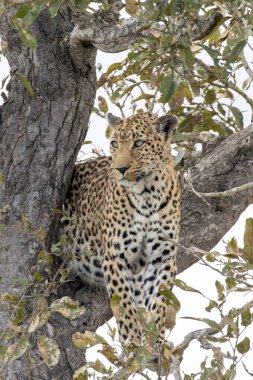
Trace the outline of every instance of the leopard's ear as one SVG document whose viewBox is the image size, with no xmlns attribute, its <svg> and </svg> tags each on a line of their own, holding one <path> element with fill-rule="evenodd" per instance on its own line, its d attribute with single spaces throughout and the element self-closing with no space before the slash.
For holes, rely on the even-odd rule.
<svg viewBox="0 0 253 380">
<path fill-rule="evenodd" d="M 164 116 L 157 118 L 158 119 L 154 122 L 155 128 L 157 133 L 160 134 L 167 140 L 171 137 L 174 132 L 176 128 L 178 123 L 178 119 L 174 116 L 170 115 L 164 115 Z"/>
<path fill-rule="evenodd" d="M 108 121 L 111 126 L 113 127 L 117 127 L 117 124 L 118 126 L 121 122 L 123 120 L 119 117 L 115 116 L 111 113 L 108 113 L 107 116 Z"/>
<path fill-rule="evenodd" d="M 115 116 L 111 113 L 109 113 L 108 112 L 107 117 L 109 124 L 106 130 L 106 137 L 110 139 L 113 133 L 121 123 L 122 121 L 123 120 L 119 117 Z"/>
</svg>

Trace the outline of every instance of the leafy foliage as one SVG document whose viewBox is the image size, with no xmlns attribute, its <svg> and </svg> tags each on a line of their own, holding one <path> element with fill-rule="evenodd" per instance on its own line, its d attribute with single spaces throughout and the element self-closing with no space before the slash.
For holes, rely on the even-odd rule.
<svg viewBox="0 0 253 380">
<path fill-rule="evenodd" d="M 135 112 L 158 110 L 169 111 L 178 116 L 179 122 L 178 134 L 174 137 L 177 145 L 191 151 L 196 149 L 196 142 L 202 143 L 206 132 L 218 135 L 228 135 L 243 128 L 244 123 L 242 110 L 238 106 L 236 100 L 238 96 L 243 98 L 253 111 L 253 102 L 247 94 L 247 90 L 251 83 L 252 77 L 245 80 L 243 84 L 237 84 L 237 73 L 247 64 L 244 49 L 247 44 L 249 48 L 253 31 L 253 16 L 251 7 L 248 2 L 240 1 L 188 1 L 179 0 L 175 1 L 146 1 L 139 3 L 134 2 L 135 8 L 131 8 L 130 15 L 134 11 L 136 15 L 140 15 L 152 21 L 150 32 L 131 48 L 124 62 L 113 63 L 100 77 L 98 81 L 98 87 L 104 88 L 110 101 L 119 108 L 121 113 L 125 112 L 126 106 L 130 107 Z M 197 23 L 207 19 L 213 12 L 221 12 L 225 15 L 218 26 L 207 36 L 200 40 L 195 40 L 194 30 Z M 96 111 L 101 117 L 105 116 L 104 110 L 100 107 Z"/>
</svg>

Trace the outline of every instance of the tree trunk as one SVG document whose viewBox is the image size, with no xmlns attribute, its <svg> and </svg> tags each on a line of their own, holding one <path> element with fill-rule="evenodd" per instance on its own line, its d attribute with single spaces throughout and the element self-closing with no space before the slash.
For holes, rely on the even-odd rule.
<svg viewBox="0 0 253 380">
<path fill-rule="evenodd" d="M 68 187 L 78 151 L 87 131 L 87 126 L 95 95 L 95 48 L 88 43 L 80 44 L 75 48 L 68 43 L 68 36 L 74 26 L 69 9 L 64 9 L 53 19 L 44 11 L 33 26 L 39 46 L 35 52 L 20 43 L 18 33 L 11 29 L 9 20 L 6 16 L 1 22 L 1 32 L 3 40 L 8 42 L 5 52 L 12 70 L 12 78 L 9 88 L 8 100 L 0 110 L 0 172 L 4 177 L 0 193 L 1 241 L 1 264 L 0 268 L 1 284 L 1 292 L 17 293 L 21 297 L 26 292 L 25 298 L 36 291 L 33 273 L 38 270 L 38 252 L 50 246 L 54 239 L 57 230 L 58 214 L 49 211 L 61 208 Z M 29 354 L 25 355 L 3 369 L 3 378 L 9 380 L 24 379 L 72 379 L 73 372 L 85 363 L 84 353 L 74 347 L 70 336 L 76 331 L 94 330 L 112 316 L 106 291 L 84 287 L 78 280 L 59 288 L 50 298 L 58 298 L 67 295 L 80 301 L 86 308 L 85 315 L 71 322 L 57 313 L 39 332 L 57 340 L 61 353 L 59 363 L 50 369 L 42 361 L 36 345 L 36 333 L 30 342 Z M 189 162 L 193 183 L 197 190 L 204 192 L 224 190 L 251 181 L 253 177 L 253 143 L 252 130 L 249 128 L 225 139 L 218 139 L 215 144 L 210 144 L 204 151 Z M 210 208 L 187 187 L 183 191 L 182 207 L 181 242 L 186 246 L 194 245 L 204 249 L 209 249 L 215 245 L 253 199 L 253 189 L 232 197 L 221 200 L 212 200 Z M 197 259 L 179 251 L 179 272 L 193 264 Z M 29 78 L 35 94 L 32 97 L 14 75 L 20 73 Z M 10 317 L 10 313 L 7 309 L 2 313 L 1 322 L 3 329 Z M 27 298 L 29 311 L 33 309 L 35 298 Z"/>
<path fill-rule="evenodd" d="M 71 13 L 65 8 L 54 18 L 50 18 L 48 12 L 43 12 L 38 18 L 33 28 L 38 44 L 37 50 L 33 51 L 22 44 L 18 32 L 11 28 L 9 15 L 1 20 L 1 31 L 2 39 L 7 47 L 4 52 L 10 64 L 12 77 L 9 86 L 9 94 L 7 102 L 1 107 L 0 132 L 0 172 L 3 177 L 0 196 L 0 205 L 2 221 L 0 274 L 1 278 L 1 292 L 13 292 L 21 296 L 26 289 L 28 295 L 33 290 L 28 286 L 33 283 L 38 251 L 44 249 L 44 234 L 47 248 L 55 235 L 59 215 L 50 211 L 61 208 L 80 146 L 85 137 L 90 114 L 92 110 L 96 88 L 95 65 L 96 49 L 92 46 L 79 46 L 78 58 L 82 60 L 82 66 L 76 63 L 74 53 L 67 42 L 67 38 L 74 26 Z M 30 358 L 24 357 L 4 370 L 4 379 L 50 379 L 64 372 L 64 379 L 72 378 L 71 358 L 75 363 L 74 367 L 79 367 L 82 351 L 72 352 L 67 358 L 63 353 L 57 370 L 50 371 L 45 365 L 23 370 L 39 362 L 38 352 L 32 349 Z M 15 75 L 19 73 L 23 75 L 30 81 L 35 95 L 30 95 Z M 61 328 L 65 322 L 67 331 L 70 324 L 60 318 L 53 323 L 55 334 L 59 325 Z M 5 326 L 10 316 L 7 310 L 1 315 L 1 328 Z M 7 369 L 11 372 L 18 370 L 7 375 Z"/>
</svg>

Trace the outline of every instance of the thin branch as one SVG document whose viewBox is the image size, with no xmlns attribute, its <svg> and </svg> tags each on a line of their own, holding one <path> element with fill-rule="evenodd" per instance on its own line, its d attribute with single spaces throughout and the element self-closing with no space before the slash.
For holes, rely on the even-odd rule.
<svg viewBox="0 0 253 380">
<path fill-rule="evenodd" d="M 192 332 L 191 332 L 184 337 L 183 341 L 172 350 L 172 354 L 179 357 L 179 358 L 182 357 L 185 350 L 188 347 L 192 340 L 196 340 L 200 341 L 208 335 L 214 335 L 218 333 L 229 323 L 229 319 L 225 318 L 223 318 L 221 322 L 217 324 L 217 329 L 215 328 L 208 328 L 196 330 Z M 245 307 L 245 305 L 242 307 L 234 310 L 234 316 L 237 316 L 241 314 Z M 246 303 L 248 304 L 250 309 L 253 308 L 253 300 L 250 301 Z"/>
<path fill-rule="evenodd" d="M 206 200 L 203 196 L 202 194 L 195 190 L 193 185 L 192 183 L 191 174 L 190 176 L 190 171 L 189 169 L 186 177 L 186 181 L 187 180 L 193 193 L 197 196 L 207 205 L 211 207 L 213 207 L 210 203 L 206 201 Z"/>
<path fill-rule="evenodd" d="M 231 189 L 226 190 L 221 192 L 213 192 L 207 193 L 199 192 L 195 189 L 194 188 L 190 178 L 189 176 L 188 180 L 192 191 L 206 203 L 209 205 L 211 205 L 203 198 L 216 198 L 220 199 L 224 198 L 228 196 L 232 196 L 246 190 L 253 188 L 253 182 L 250 182 L 240 186 L 235 187 Z"/>
<path fill-rule="evenodd" d="M 173 239 L 170 239 L 167 235 L 163 238 L 167 241 L 169 241 L 174 244 L 180 248 L 184 250 L 184 252 L 188 254 L 188 255 L 192 255 L 194 256 L 206 266 L 215 271 L 224 277 L 225 276 L 224 273 L 217 268 L 213 266 L 206 261 L 205 261 L 203 257 L 211 253 L 196 247 L 191 247 L 187 248 L 177 241 Z M 244 289 L 247 290 L 252 289 L 252 284 L 238 278 L 236 278 L 236 281 L 239 283 L 246 285 L 248 289 Z"/>
<path fill-rule="evenodd" d="M 197 63 L 203 68 L 204 68 L 207 73 L 215 77 L 215 80 L 219 80 L 222 84 L 221 86 L 219 83 L 215 83 L 216 86 L 224 88 L 224 86 L 236 92 L 244 98 L 251 107 L 253 110 L 253 101 L 245 92 L 235 85 L 234 84 L 219 77 L 217 75 L 211 68 L 199 59 L 197 58 L 195 58 Z"/>
</svg>

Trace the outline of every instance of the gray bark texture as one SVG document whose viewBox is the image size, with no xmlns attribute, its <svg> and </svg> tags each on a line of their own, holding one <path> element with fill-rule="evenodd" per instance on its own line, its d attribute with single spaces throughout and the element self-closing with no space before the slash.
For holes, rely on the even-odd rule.
<svg viewBox="0 0 253 380">
<path fill-rule="evenodd" d="M 37 50 L 33 51 L 22 44 L 18 32 L 12 29 L 9 16 L 2 18 L 0 27 L 2 40 L 8 44 L 4 52 L 10 64 L 12 77 L 8 90 L 9 94 L 7 102 L 0 108 L 0 171 L 4 178 L 0 191 L 0 205 L 2 220 L 5 226 L 1 234 L 1 263 L 0 268 L 1 284 L 1 292 L 13 292 L 21 296 L 28 285 L 33 283 L 33 275 L 37 261 L 37 253 L 45 247 L 34 231 L 39 229 L 45 232 L 47 248 L 54 237 L 59 216 L 49 211 L 53 209 L 60 209 L 64 200 L 78 152 L 86 134 L 89 118 L 93 106 L 96 85 L 95 66 L 96 49 L 92 46 L 79 46 L 78 53 L 79 61 L 75 62 L 75 53 L 65 39 L 73 29 L 74 25 L 71 13 L 66 9 L 62 9 L 55 19 L 50 18 L 48 12 L 43 12 L 38 18 L 33 28 L 38 44 Z M 46 379 L 57 378 L 65 372 L 64 379 L 71 379 L 72 367 L 77 367 L 80 363 L 79 357 L 83 355 L 81 351 L 71 352 L 69 356 L 63 353 L 58 368 L 51 370 L 44 365 L 35 366 L 41 361 L 38 351 L 31 349 L 30 358 L 26 356 L 3 370 L 3 379 Z M 66 339 L 65 331 L 70 331 L 71 327 L 68 322 L 58 319 L 52 322 L 54 334 L 58 334 L 60 327 L 62 343 L 69 349 Z M 18 72 L 28 78 L 35 92 L 35 96 L 30 96 L 22 84 L 14 75 Z M 2 307 L 1 324 L 2 328 L 7 324 L 9 314 L 4 303 Z M 24 214 L 32 225 L 32 229 L 23 228 Z M 99 298 L 93 302 L 87 293 L 88 304 L 97 309 L 96 304 Z M 35 290 L 30 285 L 27 295 Z M 78 65 L 82 59 L 82 66 Z M 32 347 L 36 342 L 31 342 Z"/>
<path fill-rule="evenodd" d="M 33 309 L 34 298 L 28 295 L 37 295 L 33 275 L 38 263 L 37 252 L 50 247 L 56 236 L 59 216 L 49 210 L 60 209 L 64 201 L 78 151 L 87 131 L 87 127 L 95 96 L 95 63 L 96 49 L 86 41 L 76 40 L 70 44 L 68 38 L 76 23 L 68 9 L 62 9 L 55 19 L 51 19 L 45 11 L 39 17 L 33 26 L 38 42 L 37 51 L 32 51 L 20 42 L 18 33 L 12 29 L 7 15 L 1 21 L 0 28 L 2 39 L 8 43 L 4 53 L 10 62 L 12 77 L 9 87 L 8 101 L 0 108 L 0 173 L 5 177 L 0 189 L 1 230 L 0 255 L 1 292 L 17 293 L 21 298 L 26 288 L 28 311 Z M 50 295 L 50 301 L 66 295 L 78 300 L 87 309 L 84 315 L 73 322 L 57 314 L 38 332 L 57 340 L 61 353 L 59 362 L 55 367 L 49 368 L 41 361 L 36 342 L 36 332 L 31 339 L 29 353 L 9 365 L 2 368 L 2 375 L 5 380 L 50 379 L 71 379 L 75 370 L 85 363 L 84 352 L 75 348 L 70 337 L 75 332 L 88 330 L 93 331 L 112 316 L 106 291 L 84 287 L 78 280 L 63 285 Z M 253 133 L 250 127 L 225 139 L 218 139 L 206 146 L 203 152 L 185 163 L 191 169 L 193 186 L 200 192 L 222 191 L 252 181 L 253 175 Z M 208 200 L 211 206 L 207 206 L 202 199 L 196 196 L 187 185 L 183 188 L 182 205 L 181 242 L 185 247 L 194 246 L 207 250 L 213 247 L 234 223 L 241 213 L 253 200 L 253 189 L 221 200 Z M 196 262 L 196 258 L 179 251 L 178 267 L 180 272 Z M 32 85 L 36 96 L 31 97 L 14 75 L 18 72 L 26 76 Z M 10 311 L 3 303 L 1 319 L 2 329 L 6 325 L 10 316 Z M 44 231 L 46 237 L 45 244 L 36 232 L 40 229 Z M 31 228 L 24 228 L 24 214 L 31 224 Z M 82 26 L 87 16 L 83 15 Z M 48 275 L 45 271 L 45 282 Z M 90 25 L 90 17 L 86 24 Z"/>
</svg>

